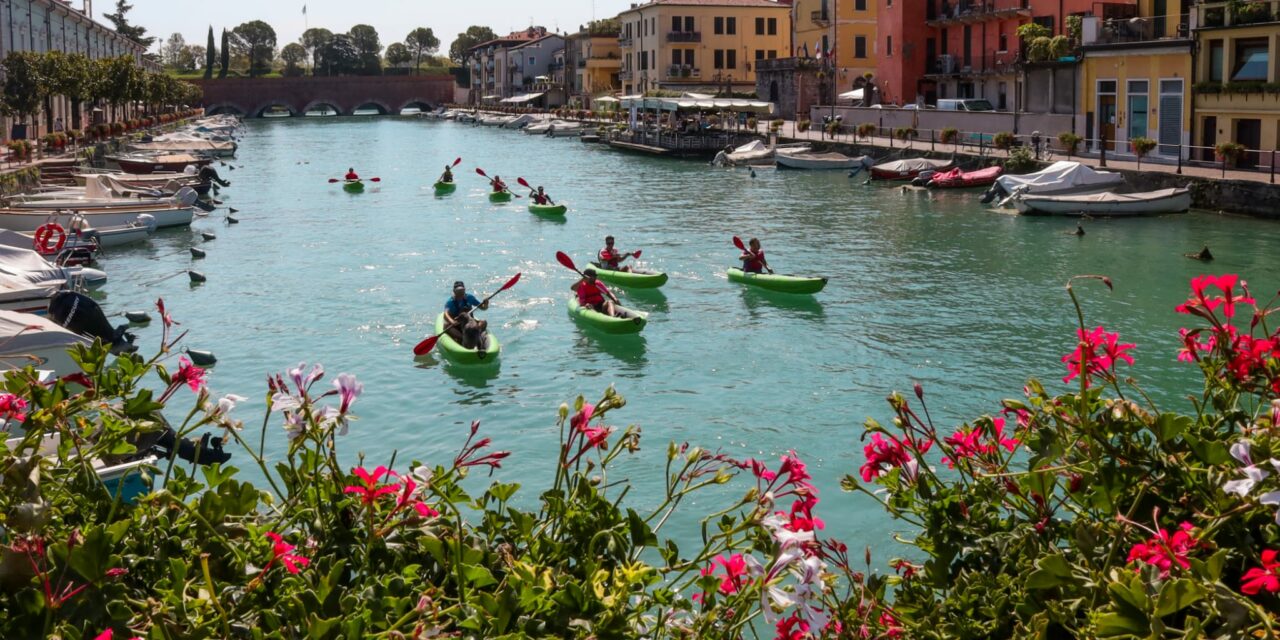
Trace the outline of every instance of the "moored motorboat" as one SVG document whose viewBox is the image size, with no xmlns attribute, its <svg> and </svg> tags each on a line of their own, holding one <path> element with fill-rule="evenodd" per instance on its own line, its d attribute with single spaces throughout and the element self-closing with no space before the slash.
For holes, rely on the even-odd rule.
<svg viewBox="0 0 1280 640">
<path fill-rule="evenodd" d="M 773 161 L 775 157 L 775 152 L 801 153 L 810 151 L 811 146 L 806 143 L 800 143 L 776 146 L 776 148 L 770 147 L 762 141 L 755 140 L 751 142 L 726 152 L 724 159 L 727 163 L 736 165 L 747 164 L 767 164 Z"/>
<path fill-rule="evenodd" d="M 1025 214 L 1115 216 L 1154 215 L 1185 212 L 1190 208 L 1192 201 L 1190 190 L 1185 188 L 1168 188 L 1153 191 L 1127 194 L 1101 193 L 1078 195 L 1038 195 L 1018 192 L 1013 195 L 1012 203 L 1019 212 Z"/>
<path fill-rule="evenodd" d="M 138 153 L 123 155 L 107 156 L 107 160 L 115 162 L 124 172 L 134 174 L 147 174 L 159 172 L 181 172 L 188 165 L 204 166 L 213 162 L 212 158 L 183 153 L 175 154 L 149 154 Z"/>
<path fill-rule="evenodd" d="M 816 153 L 806 150 L 802 151 L 778 150 L 775 155 L 775 160 L 779 168 L 813 170 L 847 170 L 865 166 L 869 161 L 866 156 L 851 157 L 836 152 Z"/>
<path fill-rule="evenodd" d="M 813 277 L 760 273 L 748 273 L 737 267 L 730 267 L 727 272 L 729 281 L 778 292 L 802 294 L 813 294 L 822 291 L 828 281 L 826 277 Z"/>
<path fill-rule="evenodd" d="M 568 312 L 573 318 L 583 324 L 609 334 L 632 334 L 641 332 L 647 324 L 647 314 L 614 304 L 614 309 L 618 315 L 611 316 L 580 305 L 576 297 L 569 299 Z"/>
<path fill-rule="evenodd" d="M 563 204 L 542 204 L 530 203 L 528 206 L 530 212 L 536 215 L 547 217 L 563 217 L 567 211 L 567 205 Z"/>
<path fill-rule="evenodd" d="M 452 182 L 439 182 L 439 181 L 433 184 L 433 189 L 436 195 L 443 195 L 453 193 L 456 189 L 456 183 Z"/>
<path fill-rule="evenodd" d="M 0 309 L 0 370 L 20 369 L 26 366 L 33 366 L 37 369 L 50 370 L 58 377 L 80 372 L 80 365 L 74 361 L 68 351 L 79 345 L 89 345 L 92 341 L 59 325 L 48 318 L 11 310 Z"/>
<path fill-rule="evenodd" d="M 510 202 L 513 198 L 513 194 L 508 191 L 502 191 L 498 192 L 491 192 L 489 195 L 490 202 L 497 203 L 503 203 Z"/>
<path fill-rule="evenodd" d="M 669 280 L 666 273 L 635 270 L 631 271 L 618 271 L 606 269 L 593 262 L 592 266 L 596 271 L 598 279 L 624 288 L 659 288 Z"/>
<path fill-rule="evenodd" d="M 192 207 L 173 204 L 139 204 L 133 207 L 100 208 L 88 207 L 71 210 L 7 209 L 0 209 L 0 228 L 23 232 L 33 232 L 46 222 L 63 217 L 68 217 L 73 213 L 82 215 L 92 228 L 123 226 L 138 220 L 141 215 L 146 214 L 153 217 L 157 228 L 163 228 L 189 225 L 193 219 L 194 211 Z"/>
<path fill-rule="evenodd" d="M 872 179 L 891 180 L 910 180 L 916 178 L 922 171 L 942 171 L 952 168 L 953 160 L 946 160 L 923 158 L 912 158 L 893 161 L 872 166 L 870 170 Z"/>
<path fill-rule="evenodd" d="M 1097 171 L 1078 162 L 1070 161 L 1059 161 L 1040 171 L 1022 175 L 1002 175 L 981 199 L 984 203 L 1013 194 L 1016 190 L 1028 195 L 1077 195 L 1112 191 L 1124 183 L 1123 175 L 1115 172 Z"/>
<path fill-rule="evenodd" d="M 491 332 L 487 331 L 481 336 L 481 342 L 484 349 L 474 348 L 467 348 L 460 344 L 445 332 L 445 325 L 444 312 L 437 316 L 435 324 L 435 333 L 441 336 L 437 343 L 444 355 L 452 362 L 459 364 L 490 364 L 498 361 L 501 351 L 501 345 L 498 339 Z"/>
<path fill-rule="evenodd" d="M 989 186 L 1003 173 L 1003 167 L 997 165 L 973 171 L 964 171 L 958 168 L 954 168 L 948 171 L 934 173 L 923 186 L 935 189 L 950 189 L 980 187 Z"/>
</svg>

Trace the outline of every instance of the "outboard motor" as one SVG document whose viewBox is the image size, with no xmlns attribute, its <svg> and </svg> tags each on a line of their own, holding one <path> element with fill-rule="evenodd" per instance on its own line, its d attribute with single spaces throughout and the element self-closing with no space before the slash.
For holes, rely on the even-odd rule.
<svg viewBox="0 0 1280 640">
<path fill-rule="evenodd" d="M 174 196 L 174 201 L 185 207 L 190 207 L 195 204 L 199 197 L 195 190 L 189 187 L 182 187 Z"/>
<path fill-rule="evenodd" d="M 931 179 L 937 172 L 933 170 L 927 170 L 919 173 L 917 177 L 913 179 L 911 183 L 913 186 L 922 187 L 927 186 Z"/>
<path fill-rule="evenodd" d="M 232 184 L 228 181 L 221 179 L 216 170 L 211 166 L 206 165 L 199 170 L 198 176 L 202 182 L 214 182 L 223 187 L 228 187 Z"/>
<path fill-rule="evenodd" d="M 1003 188 L 999 183 L 994 183 L 983 195 L 979 201 L 983 204 L 989 204 L 997 198 L 1006 196 L 1007 194 Z"/>
<path fill-rule="evenodd" d="M 112 327 L 98 304 L 86 295 L 71 291 L 63 291 L 54 295 L 49 304 L 48 317 L 70 331 L 87 337 L 100 339 L 106 344 L 110 345 L 112 353 L 131 353 L 137 350 L 137 346 L 133 344 L 134 336 L 126 331 L 129 326 Z"/>
</svg>

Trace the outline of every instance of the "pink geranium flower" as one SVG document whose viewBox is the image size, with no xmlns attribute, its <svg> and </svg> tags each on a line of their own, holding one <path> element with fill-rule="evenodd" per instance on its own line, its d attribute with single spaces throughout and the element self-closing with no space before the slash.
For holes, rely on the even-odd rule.
<svg viewBox="0 0 1280 640">
<path fill-rule="evenodd" d="M 25 420 L 26 415 L 24 412 L 28 405 L 26 401 L 16 395 L 9 393 L 0 393 L 0 420 L 7 421 L 11 420 L 19 423 Z"/>
<path fill-rule="evenodd" d="M 285 542 L 281 536 L 273 532 L 267 532 L 263 535 L 273 542 L 272 556 L 267 565 L 263 570 L 263 575 L 278 559 L 290 574 L 296 574 L 300 572 L 301 568 L 307 566 L 311 560 L 300 555 L 293 553 L 295 546 Z"/>
<path fill-rule="evenodd" d="M 1163 529 L 1157 532 L 1155 536 L 1142 543 L 1137 544 L 1132 547 L 1127 561 L 1155 566 L 1160 569 L 1160 577 L 1167 578 L 1175 565 L 1183 570 L 1189 569 L 1190 565 L 1187 559 L 1190 553 L 1200 546 L 1200 542 L 1191 533 L 1195 526 L 1188 522 L 1184 522 L 1172 533 Z"/>
<path fill-rule="evenodd" d="M 205 378 L 206 374 L 205 370 L 192 364 L 185 356 L 179 358 L 179 369 L 172 379 L 172 384 L 176 385 L 185 384 L 194 392 L 198 393 L 205 384 Z"/>
<path fill-rule="evenodd" d="M 353 468 L 353 474 L 360 478 L 361 484 L 343 487 L 345 493 L 359 494 L 363 504 L 368 505 L 372 504 L 385 495 L 396 494 L 398 490 L 396 485 L 381 485 L 378 480 L 385 475 L 389 477 L 395 475 L 383 466 L 379 466 L 371 472 L 362 467 Z"/>
<path fill-rule="evenodd" d="M 860 468 L 861 478 L 867 482 L 886 473 L 891 469 L 907 464 L 913 459 L 902 442 L 890 434 L 886 440 L 880 433 L 873 433 L 871 442 L 863 448 L 867 460 Z"/>
<path fill-rule="evenodd" d="M 1244 594 L 1254 596 L 1264 591 L 1274 593 L 1280 590 L 1280 562 L 1277 558 L 1278 552 L 1271 549 L 1263 550 L 1261 555 L 1262 567 L 1253 567 L 1245 572 L 1241 580 L 1241 590 Z"/>
<path fill-rule="evenodd" d="M 1112 372 L 1118 362 L 1123 361 L 1130 365 L 1134 363 L 1133 357 L 1126 352 L 1137 347 L 1133 344 L 1119 344 L 1117 333 L 1108 333 L 1100 326 L 1090 331 L 1077 330 L 1079 341 L 1075 350 L 1061 358 L 1068 368 L 1068 375 L 1062 379 L 1066 383 L 1079 376 L 1083 376 L 1085 387 L 1090 386 L 1092 377 Z"/>
</svg>

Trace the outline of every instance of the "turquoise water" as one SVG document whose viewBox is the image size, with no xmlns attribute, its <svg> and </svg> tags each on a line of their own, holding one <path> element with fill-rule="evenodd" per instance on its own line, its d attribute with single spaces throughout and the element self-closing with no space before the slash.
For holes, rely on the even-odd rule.
<svg viewBox="0 0 1280 640">
<path fill-rule="evenodd" d="M 515 452 L 500 476 L 524 483 L 530 501 L 551 475 L 557 442 L 556 407 L 580 393 L 593 400 L 611 383 L 630 401 L 615 418 L 644 428 L 644 450 L 619 470 L 638 481 L 630 497 L 642 505 L 656 502 L 667 441 L 685 441 L 738 456 L 773 459 L 793 448 L 809 463 L 821 490 L 829 531 L 852 545 L 882 546 L 896 526 L 868 501 L 838 491 L 838 479 L 862 465 L 861 422 L 868 416 L 890 418 L 884 396 L 920 380 L 942 429 L 997 407 L 1032 375 L 1060 385 L 1061 355 L 1073 349 L 1074 313 L 1062 285 L 1074 274 L 1102 273 L 1115 279 L 1114 294 L 1094 282 L 1078 286 L 1090 323 L 1104 324 L 1138 346 L 1133 372 L 1165 407 L 1181 408 L 1197 374 L 1174 360 L 1180 318 L 1171 311 L 1203 264 L 1181 256 L 1208 243 L 1218 257 L 1211 270 L 1251 275 L 1259 298 L 1276 289 L 1280 225 L 1201 213 L 1149 219 L 1087 221 L 1085 238 L 1071 236 L 1075 221 L 1009 216 L 985 210 L 974 193 L 921 194 L 864 185 L 842 174 L 711 169 L 700 162 L 643 158 L 572 140 L 525 136 L 517 132 L 394 118 L 260 120 L 249 124 L 223 197 L 242 222 L 227 226 L 220 211 L 185 230 L 163 232 L 148 245 L 112 251 L 105 260 L 107 311 L 147 308 L 163 295 L 194 348 L 213 349 L 220 361 L 210 378 L 213 391 L 251 397 L 235 412 L 253 426 L 260 420 L 266 375 L 306 361 L 357 374 L 367 389 L 354 408 L 360 419 L 341 443 L 352 462 L 360 452 L 374 462 L 418 460 L 447 464 L 477 418 L 498 447 Z M 672 274 L 661 291 L 624 297 L 624 303 L 653 313 L 643 336 L 627 339 L 601 337 L 575 326 L 564 309 L 574 275 L 554 261 L 559 249 L 585 264 L 610 233 L 620 249 L 644 249 L 643 264 Z M 499 369 L 476 372 L 412 358 L 411 347 L 429 333 L 454 279 L 484 296 L 518 271 L 525 275 L 517 287 L 497 297 L 486 316 L 505 345 Z M 827 290 L 808 299 L 771 295 L 725 282 L 723 269 L 735 262 L 734 235 L 760 237 L 777 271 L 831 276 Z M 572 207 L 563 223 L 532 217 L 522 204 L 490 205 L 476 165 L 514 185 L 520 175 Z M 692 537 L 696 515 L 742 495 L 743 485 L 698 497 L 670 533 Z M 457 193 L 437 200 L 430 187 L 443 165 L 462 155 Z M 352 167 L 382 183 L 351 196 L 326 181 Z M 181 277 L 141 286 L 192 266 L 186 247 L 206 248 L 209 258 L 193 263 L 209 280 L 194 287 Z M 273 454 L 284 451 L 284 435 L 273 421 Z M 158 340 L 159 324 L 138 332 L 149 346 Z M 216 232 L 217 240 L 202 243 L 199 231 Z"/>
</svg>

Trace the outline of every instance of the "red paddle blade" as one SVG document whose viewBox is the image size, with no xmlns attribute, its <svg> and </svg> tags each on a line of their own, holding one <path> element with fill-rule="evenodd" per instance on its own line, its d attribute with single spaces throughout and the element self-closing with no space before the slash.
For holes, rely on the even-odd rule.
<svg viewBox="0 0 1280 640">
<path fill-rule="evenodd" d="M 643 250 L 636 250 L 633 254 L 633 258 L 637 258 L 641 257 L 642 251 Z"/>
<path fill-rule="evenodd" d="M 328 181 L 330 184 L 339 182 L 339 179 L 335 178 L 330 178 Z"/>
<path fill-rule="evenodd" d="M 413 350 L 415 356 L 420 356 L 425 355 L 431 351 L 439 340 L 439 336 L 431 336 L 416 345 Z"/>
<path fill-rule="evenodd" d="M 488 177 L 487 175 L 481 168 L 477 167 L 474 171 L 479 175 L 483 177 Z"/>
<path fill-rule="evenodd" d="M 733 239 L 733 243 L 736 247 L 745 252 L 747 250 L 744 244 L 740 238 L 734 235 Z"/>
<path fill-rule="evenodd" d="M 381 181 L 380 177 L 375 177 L 370 179 L 371 182 L 379 182 Z"/>
<path fill-rule="evenodd" d="M 456 167 L 457 166 L 462 162 L 462 159 L 463 158 L 459 157 L 453 162 L 452 166 Z"/>
<path fill-rule="evenodd" d="M 517 177 L 517 182 L 521 185 L 526 187 L 532 189 L 528 182 L 527 183 L 523 177 Z"/>
<path fill-rule="evenodd" d="M 572 270 L 577 271 L 576 266 L 570 257 L 562 251 L 558 251 L 556 254 L 557 261 L 562 265 Z"/>
<path fill-rule="evenodd" d="M 520 279 L 522 274 L 518 272 L 516 275 L 509 280 L 495 293 L 504 291 L 514 286 Z"/>
</svg>

